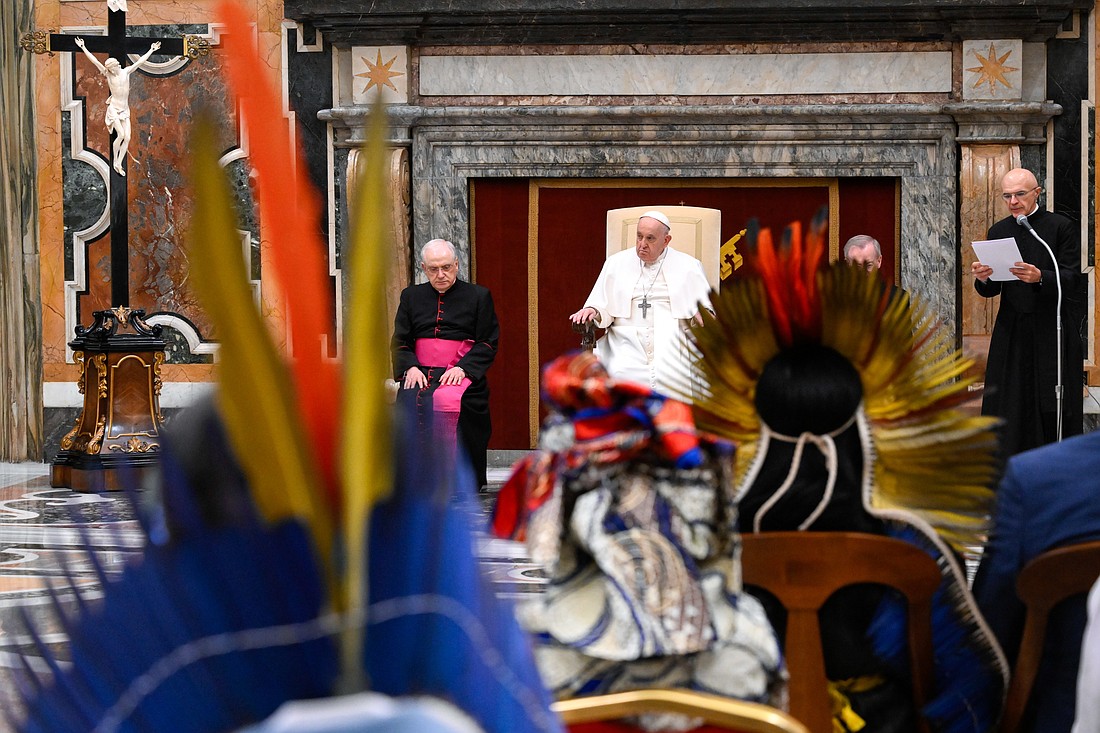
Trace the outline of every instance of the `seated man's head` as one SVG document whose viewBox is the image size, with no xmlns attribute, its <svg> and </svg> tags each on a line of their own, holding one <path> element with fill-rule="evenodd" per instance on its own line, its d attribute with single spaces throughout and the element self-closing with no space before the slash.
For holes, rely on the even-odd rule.
<svg viewBox="0 0 1100 733">
<path fill-rule="evenodd" d="M 868 235 L 859 234 L 850 238 L 843 248 L 843 256 L 846 263 L 852 266 L 869 271 L 878 270 L 881 266 L 882 258 L 880 244 L 876 239 Z"/>
<path fill-rule="evenodd" d="M 642 215 L 638 222 L 636 240 L 636 254 L 645 264 L 651 264 L 661 257 L 671 240 L 670 223 L 666 216 L 656 211 L 650 211 Z"/>
<path fill-rule="evenodd" d="M 458 261 L 457 250 L 451 242 L 443 239 L 433 239 L 423 246 L 421 253 L 421 267 L 432 286 L 438 293 L 444 293 L 452 287 L 457 279 L 458 273 Z"/>
</svg>

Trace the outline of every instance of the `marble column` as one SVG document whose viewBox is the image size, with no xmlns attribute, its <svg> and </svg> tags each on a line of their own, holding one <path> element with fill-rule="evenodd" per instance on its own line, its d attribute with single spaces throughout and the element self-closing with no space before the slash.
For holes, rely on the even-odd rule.
<svg viewBox="0 0 1100 733">
<path fill-rule="evenodd" d="M 971 243 L 986 238 L 988 226 L 1007 214 L 1001 203 L 999 181 L 1004 174 L 1020 165 L 1020 151 L 1018 146 L 1007 144 L 978 144 L 960 146 L 960 220 L 961 252 L 962 334 L 964 338 L 974 337 L 978 340 L 986 340 L 991 333 L 999 299 L 981 298 L 973 288 L 973 279 L 969 274 L 969 265 L 976 259 Z"/>
<path fill-rule="evenodd" d="M 410 253 L 415 249 L 411 240 L 411 222 L 412 218 L 409 153 L 406 147 L 396 147 L 387 149 L 385 165 L 387 197 L 390 206 L 388 214 L 390 239 L 385 244 L 389 253 L 389 269 L 387 273 L 387 323 L 393 324 L 401 290 L 410 283 L 411 262 Z M 361 149 L 355 148 L 348 150 L 346 178 L 348 182 L 348 212 L 353 221 L 356 214 L 353 207 L 356 197 L 354 182 L 357 181 L 366 161 Z"/>
<path fill-rule="evenodd" d="M 42 430 L 42 374 L 39 253 L 36 216 L 38 208 L 35 182 L 34 55 L 9 42 L 0 46 L 0 96 L 5 100 L 0 109 L 0 168 L 8 173 L 0 181 L 0 270 L 4 275 L 0 280 L 0 406 L 0 461 L 21 461 L 36 458 L 41 450 Z M 33 2 L 29 0 L 12 0 L 0 4 L 0 30 L 7 39 L 21 38 L 33 28 Z"/>
</svg>

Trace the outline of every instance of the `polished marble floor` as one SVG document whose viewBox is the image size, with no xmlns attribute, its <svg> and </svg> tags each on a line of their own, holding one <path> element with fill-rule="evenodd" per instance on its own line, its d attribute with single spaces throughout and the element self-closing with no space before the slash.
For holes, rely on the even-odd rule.
<svg viewBox="0 0 1100 733">
<path fill-rule="evenodd" d="M 8 712 L 18 710 L 12 672 L 20 664 L 18 651 L 37 667 L 44 666 L 22 619 L 26 615 L 43 635 L 43 640 L 64 657 L 65 637 L 52 614 L 51 587 L 63 607 L 72 606 L 79 597 L 88 601 L 99 596 L 100 580 L 86 550 L 90 549 L 108 575 L 121 569 L 128 560 L 137 559 L 145 540 L 127 496 L 123 493 L 87 494 L 49 487 L 49 465 L 34 463 L 0 463 L 0 710 Z M 543 582 L 539 571 L 528 560 L 522 544 L 480 536 L 478 545 L 483 564 L 499 595 L 515 599 L 539 590 Z M 509 468 L 490 469 L 490 491 L 508 477 Z M 0 714 L 0 733 L 10 731 L 10 724 Z M 492 498 L 485 495 L 483 504 L 487 506 Z"/>
</svg>

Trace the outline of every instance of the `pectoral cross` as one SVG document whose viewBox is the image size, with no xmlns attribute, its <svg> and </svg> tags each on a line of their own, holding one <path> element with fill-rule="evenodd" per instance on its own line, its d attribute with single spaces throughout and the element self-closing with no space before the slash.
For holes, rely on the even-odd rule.
<svg viewBox="0 0 1100 733">
<path fill-rule="evenodd" d="M 643 299 L 639 307 L 642 312 L 643 319 L 647 318 L 647 312 L 652 306 L 648 303 L 647 296 L 643 296 Z"/>
<path fill-rule="evenodd" d="M 124 68 L 129 65 L 128 54 L 147 52 L 153 42 L 159 41 L 158 55 L 170 57 L 184 55 L 195 58 L 209 54 L 209 39 L 198 36 L 163 38 L 126 36 L 126 0 L 108 0 L 107 36 L 83 36 L 85 48 L 91 52 L 106 53 Z M 129 307 L 128 194 L 124 159 L 117 171 L 110 150 L 107 155 L 111 171 L 109 183 L 110 222 L 111 301 L 113 306 Z M 80 54 L 82 50 L 76 43 L 77 35 L 36 31 L 25 35 L 19 43 L 23 49 L 37 53 L 71 52 Z M 111 150 L 115 149 L 117 132 L 111 131 Z"/>
</svg>

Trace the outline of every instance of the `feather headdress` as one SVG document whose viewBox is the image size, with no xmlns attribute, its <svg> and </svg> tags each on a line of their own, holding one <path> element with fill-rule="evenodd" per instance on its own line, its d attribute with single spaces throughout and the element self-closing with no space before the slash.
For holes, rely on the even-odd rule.
<svg viewBox="0 0 1100 733">
<path fill-rule="evenodd" d="M 737 471 L 739 486 L 744 484 L 760 447 L 763 427 L 755 402 L 757 383 L 767 363 L 783 350 L 811 344 L 830 348 L 846 358 L 859 374 L 863 393 L 862 407 L 872 448 L 865 499 L 871 512 L 906 510 L 928 522 L 958 550 L 980 542 L 986 530 L 997 472 L 995 419 L 970 415 L 957 408 L 969 397 L 968 360 L 953 346 L 952 337 L 928 308 L 899 288 L 891 288 L 860 269 L 843 266 L 822 266 L 826 244 L 824 216 L 818 216 L 804 239 L 797 223 L 787 230 L 783 247 L 775 247 L 768 229 L 756 233 L 757 277 L 746 278 L 712 298 L 714 313 L 704 313 L 703 325 L 692 329 L 691 339 L 698 354 L 694 366 L 704 377 L 702 386 L 684 373 L 670 391 L 693 403 L 698 428 L 738 442 Z"/>
</svg>

